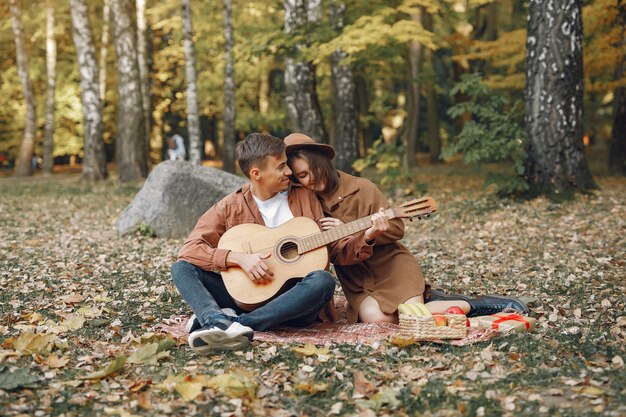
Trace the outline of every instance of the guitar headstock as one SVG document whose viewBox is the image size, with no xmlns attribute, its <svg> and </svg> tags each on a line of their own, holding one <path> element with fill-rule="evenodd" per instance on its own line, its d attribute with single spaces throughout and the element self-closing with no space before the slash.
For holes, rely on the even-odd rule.
<svg viewBox="0 0 626 417">
<path fill-rule="evenodd" d="M 438 209 L 435 201 L 432 197 L 423 197 L 403 203 L 399 206 L 392 209 L 396 218 L 407 218 L 412 221 L 416 217 L 420 219 L 428 217 Z"/>
</svg>

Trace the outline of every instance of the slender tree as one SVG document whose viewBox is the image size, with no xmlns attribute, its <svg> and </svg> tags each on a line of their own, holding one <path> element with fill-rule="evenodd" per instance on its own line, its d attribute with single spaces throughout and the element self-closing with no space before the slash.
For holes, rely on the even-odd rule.
<svg viewBox="0 0 626 417">
<path fill-rule="evenodd" d="M 406 146 L 406 150 L 403 160 L 403 164 L 405 168 L 416 167 L 416 158 L 415 158 L 419 136 L 420 100 L 420 81 L 419 83 L 422 55 L 422 45 L 416 41 L 411 41 L 408 47 L 408 62 L 409 78 L 407 120 L 407 126 L 403 139 Z M 419 6 L 412 15 L 412 19 L 417 23 L 422 24 L 422 10 Z"/>
<path fill-rule="evenodd" d="M 622 86 L 614 89 L 614 118 L 609 156 L 609 173 L 616 174 L 626 175 L 626 89 Z M 626 46 L 626 4 L 621 0 L 617 0 L 618 20 L 621 26 L 621 36 L 617 43 L 623 48 Z M 623 76 L 626 69 L 626 57 L 623 56 L 616 69 L 615 74 L 615 80 L 620 80 Z"/>
<path fill-rule="evenodd" d="M 224 125 L 223 134 L 224 132 L 224 146 L 223 153 L 224 169 L 228 172 L 235 173 L 234 152 L 234 148 L 236 140 L 235 123 L 235 84 L 234 75 L 233 42 L 232 7 L 232 0 L 223 0 L 223 13 L 224 35 L 225 40 L 224 49 Z"/>
<path fill-rule="evenodd" d="M 285 61 L 286 106 L 292 130 L 307 134 L 319 141 L 327 143 L 328 139 L 324 125 L 323 118 L 317 95 L 316 84 L 315 68 L 311 62 L 300 60 L 299 51 L 304 45 L 297 45 Z M 284 0 L 285 14 L 285 30 L 287 34 L 303 33 L 305 25 L 318 25 L 321 20 L 321 0 Z"/>
<path fill-rule="evenodd" d="M 436 84 L 436 73 L 434 69 L 434 58 L 433 51 L 429 48 L 424 48 L 424 73 L 425 77 L 424 90 L 426 98 L 428 138 L 428 143 L 431 163 L 436 163 L 441 162 L 440 156 L 441 152 L 441 140 L 439 134 L 439 118 L 436 92 L 434 87 Z M 433 28 L 432 15 L 424 10 L 423 20 L 425 29 L 432 32 Z"/>
<path fill-rule="evenodd" d="M 332 75 L 335 111 L 335 123 L 337 158 L 335 162 L 338 169 L 354 175 L 355 171 L 352 165 L 359 156 L 359 134 L 358 113 L 355 82 L 351 65 L 341 62 L 348 56 L 344 51 L 337 49 L 331 54 L 331 69 Z M 339 31 L 343 28 L 343 15 L 345 11 L 345 5 L 341 3 L 334 3 L 330 9 L 330 15 L 333 26 Z"/>
<path fill-rule="evenodd" d="M 140 77 L 140 83 L 146 135 L 145 142 L 146 150 L 146 154 L 149 154 L 150 137 L 151 127 L 151 101 L 149 73 L 148 67 L 147 44 L 147 24 L 145 14 L 146 5 L 144 0 L 136 0 L 137 26 L 137 40 L 138 62 Z"/>
<path fill-rule="evenodd" d="M 527 60 L 525 99 L 526 105 L 526 123 L 530 145 L 529 149 L 528 172 L 530 181 L 539 192 L 551 194 L 572 190 L 584 190 L 595 188 L 583 151 L 583 72 L 582 49 L 582 0 L 556 0 L 551 2 L 540 0 L 530 0 L 527 36 Z"/>
<path fill-rule="evenodd" d="M 110 31 L 110 18 L 111 14 L 110 9 L 110 0 L 104 0 L 103 5 L 103 17 L 100 52 L 99 63 L 99 79 L 100 87 L 99 87 L 101 103 L 104 105 L 106 92 L 106 76 L 107 72 L 106 68 Z"/>
<path fill-rule="evenodd" d="M 145 142 L 146 138 L 144 117 L 137 54 L 137 39 L 135 23 L 136 21 L 133 17 L 133 3 L 126 0 L 111 0 L 111 6 L 114 34 L 114 41 L 117 58 L 118 78 L 118 123 L 116 143 L 116 158 L 119 177 L 121 181 L 129 181 L 138 179 L 146 176 L 148 171 L 148 159 Z"/>
<path fill-rule="evenodd" d="M 52 174 L 53 170 L 53 143 L 55 119 L 55 97 L 56 75 L 56 47 L 54 9 L 54 5 L 52 1 L 48 0 L 46 6 L 46 53 L 47 85 L 46 114 L 45 120 L 42 171 L 46 174 Z"/>
<path fill-rule="evenodd" d="M 84 144 L 84 153 L 82 174 L 83 178 L 90 180 L 99 180 L 107 177 L 107 170 L 103 139 L 102 105 L 100 98 L 97 59 L 91 27 L 88 16 L 88 8 L 86 0 L 70 0 L 73 29 L 73 37 L 78 57 L 83 114 Z"/>
<path fill-rule="evenodd" d="M 184 49 L 186 64 L 185 70 L 187 85 L 187 121 L 189 137 L 189 160 L 194 164 L 201 165 L 202 161 L 202 154 L 199 121 L 197 91 L 195 53 L 193 39 L 192 17 L 190 0 L 182 0 L 182 6 L 184 41 Z"/>
<path fill-rule="evenodd" d="M 12 24 L 16 47 L 16 58 L 19 77 L 23 92 L 26 105 L 26 120 L 24 132 L 16 160 L 15 176 L 28 176 L 33 174 L 31 159 L 33 154 L 36 132 L 36 112 L 35 97 L 33 88 L 29 73 L 29 66 L 24 37 L 24 31 L 21 19 L 21 12 L 18 0 L 10 0 L 10 10 L 12 18 Z"/>
</svg>

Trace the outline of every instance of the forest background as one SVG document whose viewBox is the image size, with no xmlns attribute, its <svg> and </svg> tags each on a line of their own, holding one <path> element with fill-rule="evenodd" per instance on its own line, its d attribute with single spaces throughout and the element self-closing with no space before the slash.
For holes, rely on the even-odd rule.
<svg viewBox="0 0 626 417">
<path fill-rule="evenodd" d="M 191 162 L 213 160 L 229 172 L 235 170 L 232 154 L 234 143 L 253 131 L 265 131 L 281 137 L 292 131 L 303 131 L 338 148 L 337 167 L 350 171 L 374 164 L 383 173 L 382 180 L 400 181 L 405 169 L 427 162 L 440 162 L 442 148 L 448 158 L 460 150 L 471 162 L 511 161 L 518 175 L 525 170 L 517 165 L 528 155 L 511 143 L 525 141 L 529 127 L 527 106 L 525 127 L 523 102 L 533 95 L 527 90 L 527 26 L 533 13 L 524 1 L 348 1 L 342 2 L 290 1 L 206 2 L 78 0 L 13 2 L 0 4 L 0 52 L 2 71 L 0 80 L 0 162 L 9 170 L 20 157 L 29 162 L 31 152 L 46 172 L 52 172 L 53 163 L 78 166 L 87 177 L 100 178 L 107 176 L 106 162 L 116 161 L 121 181 L 145 177 L 150 167 L 166 157 L 166 139 L 175 133 L 183 134 Z M 624 173 L 624 142 L 618 122 L 626 118 L 623 102 L 624 74 L 624 5 L 615 1 L 595 0 L 572 4 L 582 7 L 582 67 L 567 76 L 584 84 L 580 116 L 583 128 L 575 132 L 574 143 L 594 147 L 614 173 Z M 16 50 L 16 15 L 21 20 L 23 55 L 31 88 L 21 79 Z M 469 128 L 469 144 L 459 135 L 472 119 L 488 130 L 498 130 L 493 139 Z M 29 175 L 33 164 L 24 162 L 16 174 Z M 449 108 L 469 101 L 483 108 L 461 107 L 455 112 Z M 506 183 L 500 190 L 514 190 L 516 186 Z M 557 40 L 544 33 L 554 48 Z"/>
</svg>

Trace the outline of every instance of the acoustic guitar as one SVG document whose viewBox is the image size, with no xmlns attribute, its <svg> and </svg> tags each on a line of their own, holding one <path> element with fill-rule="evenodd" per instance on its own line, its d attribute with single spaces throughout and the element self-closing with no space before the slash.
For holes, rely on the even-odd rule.
<svg viewBox="0 0 626 417">
<path fill-rule="evenodd" d="M 264 261 L 274 274 L 272 282 L 265 284 L 255 284 L 241 268 L 231 267 L 221 273 L 227 291 L 242 309 L 250 311 L 266 303 L 276 296 L 290 288 L 309 272 L 327 268 L 329 263 L 327 245 L 350 235 L 366 230 L 372 226 L 371 215 L 324 231 L 321 231 L 316 221 L 305 217 L 295 217 L 277 228 L 271 228 L 256 224 L 241 224 L 227 230 L 222 236 L 218 244 L 218 248 L 249 254 L 262 254 L 271 252 L 271 256 Z M 405 218 L 412 220 L 416 218 L 421 219 L 429 216 L 436 211 L 436 203 L 432 197 L 423 197 L 405 203 L 397 207 L 384 210 L 388 219 Z"/>
</svg>

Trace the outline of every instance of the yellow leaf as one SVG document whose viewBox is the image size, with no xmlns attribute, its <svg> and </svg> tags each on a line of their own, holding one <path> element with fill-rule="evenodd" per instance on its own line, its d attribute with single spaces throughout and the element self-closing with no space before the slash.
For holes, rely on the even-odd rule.
<svg viewBox="0 0 626 417">
<path fill-rule="evenodd" d="M 327 355 L 329 352 L 329 348 L 324 347 L 322 348 L 317 348 L 314 344 L 310 343 L 306 343 L 304 347 L 299 347 L 292 349 L 296 352 L 301 354 L 305 356 L 320 355 Z"/>
<path fill-rule="evenodd" d="M 61 324 L 61 326 L 65 326 L 68 330 L 72 331 L 80 329 L 83 327 L 85 320 L 84 316 L 78 315 L 74 315 L 68 320 L 64 320 Z"/>
<path fill-rule="evenodd" d="M 157 364 L 157 359 L 156 355 L 157 353 L 158 343 L 152 343 L 139 347 L 128 359 L 128 363 L 139 364 Z"/>
<path fill-rule="evenodd" d="M 47 365 L 51 368 L 61 368 L 65 366 L 69 361 L 69 357 L 68 356 L 64 356 L 60 358 L 58 358 L 56 354 L 51 354 L 43 363 Z"/>
<path fill-rule="evenodd" d="M 182 381 L 184 382 L 177 383 L 175 389 L 181 396 L 185 401 L 190 401 L 196 398 L 201 392 L 204 386 L 202 383 L 196 382 L 192 382 Z"/>
<path fill-rule="evenodd" d="M 36 334 L 31 332 L 27 332 L 13 341 L 13 345 L 14 349 L 22 354 L 42 354 L 47 353 L 51 350 L 53 341 L 55 337 L 53 334 Z"/>
<path fill-rule="evenodd" d="M 414 336 L 411 336 L 407 337 L 406 335 L 400 334 L 396 334 L 391 338 L 390 342 L 395 346 L 402 348 L 406 347 L 410 345 L 415 344 L 415 340 Z"/>
<path fill-rule="evenodd" d="M 250 398 L 254 398 L 257 386 L 256 382 L 251 378 L 244 375 L 240 375 L 229 373 L 218 375 L 209 379 L 207 382 L 207 386 L 216 388 L 221 392 L 231 397 L 241 397 L 246 395 Z"/>
<path fill-rule="evenodd" d="M 293 387 L 297 390 L 304 391 L 309 393 L 314 394 L 318 392 L 326 391 L 328 387 L 327 383 L 318 382 L 320 383 L 310 382 L 300 382 Z"/>
<path fill-rule="evenodd" d="M 78 379 L 101 379 L 111 375 L 117 372 L 123 368 L 125 363 L 127 359 L 126 355 L 122 354 L 116 358 L 105 367 L 97 371 L 82 376 Z"/>
</svg>

